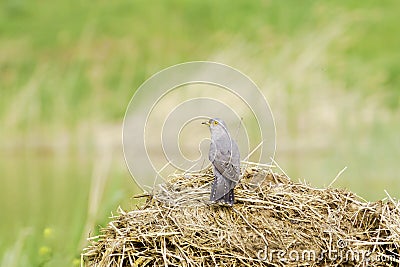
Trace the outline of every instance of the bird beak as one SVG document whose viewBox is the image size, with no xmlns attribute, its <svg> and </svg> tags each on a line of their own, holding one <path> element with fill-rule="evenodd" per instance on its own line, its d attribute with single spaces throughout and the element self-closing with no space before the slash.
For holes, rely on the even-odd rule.
<svg viewBox="0 0 400 267">
<path fill-rule="evenodd" d="M 210 126 L 210 125 L 209 121 L 204 121 L 206 122 L 202 122 L 202 124 L 209 126 Z"/>
</svg>

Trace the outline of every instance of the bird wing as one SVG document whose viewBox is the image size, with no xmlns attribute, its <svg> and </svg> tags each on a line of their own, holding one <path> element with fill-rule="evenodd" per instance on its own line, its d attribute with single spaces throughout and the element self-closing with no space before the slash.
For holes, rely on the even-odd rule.
<svg viewBox="0 0 400 267">
<path fill-rule="evenodd" d="M 211 192 L 210 200 L 212 201 L 216 201 L 220 199 L 230 192 L 230 190 L 234 187 L 236 183 L 232 181 L 227 179 L 217 170 L 215 166 L 214 167 L 214 171 L 215 177 Z"/>
<path fill-rule="evenodd" d="M 211 144 L 210 148 L 210 152 L 209 156 L 210 160 L 214 166 L 224 178 L 228 179 L 234 182 L 238 182 L 240 174 L 240 159 L 239 150 L 236 143 L 233 140 L 229 142 L 229 145 L 226 145 L 226 142 L 216 142 Z"/>
</svg>

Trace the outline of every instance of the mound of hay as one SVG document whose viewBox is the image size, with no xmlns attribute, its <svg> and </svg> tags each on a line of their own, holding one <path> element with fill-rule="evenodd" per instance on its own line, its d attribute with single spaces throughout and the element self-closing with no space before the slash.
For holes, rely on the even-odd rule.
<svg viewBox="0 0 400 267">
<path fill-rule="evenodd" d="M 349 191 L 329 188 L 317 189 L 303 183 L 295 183 L 283 175 L 279 175 L 259 166 L 248 167 L 241 181 L 235 189 L 236 202 L 233 207 L 213 204 L 208 201 L 213 177 L 211 172 L 172 177 L 168 184 L 164 184 L 152 196 L 148 196 L 144 205 L 136 210 L 128 211 L 119 210 L 117 216 L 113 216 L 110 223 L 101 230 L 101 235 L 89 239 L 90 243 L 82 255 L 85 266 L 338 266 L 400 266 L 400 202 L 394 200 L 388 196 L 388 200 L 371 203 L 365 202 Z"/>
</svg>

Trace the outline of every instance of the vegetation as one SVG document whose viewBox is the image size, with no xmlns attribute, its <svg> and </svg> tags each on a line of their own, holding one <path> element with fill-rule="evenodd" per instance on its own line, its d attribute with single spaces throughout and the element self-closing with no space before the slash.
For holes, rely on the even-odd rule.
<svg viewBox="0 0 400 267">
<path fill-rule="evenodd" d="M 400 194 L 397 165 L 400 154 L 399 132 L 400 78 L 400 35 L 396 34 L 400 20 L 398 13 L 400 3 L 394 0 L 376 1 L 287 1 L 158 1 L 153 4 L 143 1 L 99 1 L 95 3 L 78 1 L 41 1 L 8 0 L 0 2 L 0 157 L 2 226 L 0 231 L 0 266 L 69 266 L 79 263 L 79 257 L 89 231 L 106 222 L 109 215 L 119 205 L 130 209 L 135 203 L 129 197 L 139 191 L 125 168 L 120 145 L 120 129 L 126 106 L 138 86 L 151 75 L 164 68 L 180 62 L 195 60 L 213 60 L 228 64 L 246 73 L 260 86 L 270 102 L 277 124 L 277 160 L 289 176 L 300 177 L 318 186 L 327 185 L 345 165 L 349 167 L 335 183 L 336 187 L 346 187 L 369 200 L 384 199 L 386 188 L 393 197 Z"/>
<path fill-rule="evenodd" d="M 234 207 L 217 204 L 210 205 L 209 197 L 210 185 L 214 177 L 211 169 L 198 173 L 192 173 L 190 179 L 182 175 L 171 176 L 167 184 L 163 184 L 153 196 L 148 196 L 144 205 L 132 211 L 118 210 L 118 215 L 113 216 L 107 226 L 101 229 L 101 234 L 92 238 L 83 255 L 85 266 L 131 266 L 132 262 L 144 266 L 214 266 L 218 263 L 225 266 L 272 266 L 276 265 L 293 266 L 305 265 L 358 266 L 366 261 L 371 266 L 379 266 L 384 262 L 390 265 L 398 261 L 396 254 L 400 240 L 400 211 L 396 208 L 399 202 L 394 202 L 390 195 L 386 202 L 367 203 L 347 190 L 329 188 L 317 189 L 303 183 L 294 183 L 285 176 L 274 173 L 270 168 L 255 165 L 244 168 L 242 181 L 236 188 L 236 202 Z"/>
</svg>

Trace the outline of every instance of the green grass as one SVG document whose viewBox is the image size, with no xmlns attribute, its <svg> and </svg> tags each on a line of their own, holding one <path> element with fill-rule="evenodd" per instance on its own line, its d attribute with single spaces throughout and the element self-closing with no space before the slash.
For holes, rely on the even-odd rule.
<svg viewBox="0 0 400 267">
<path fill-rule="evenodd" d="M 79 246 L 85 243 L 84 237 L 88 234 L 85 223 L 90 222 L 90 227 L 105 223 L 112 212 L 120 205 L 126 208 L 132 208 L 133 202 L 129 200 L 128 196 L 138 193 L 133 182 L 127 173 L 118 168 L 119 162 L 109 163 L 111 167 L 104 175 L 113 177 L 104 182 L 104 189 L 99 192 L 98 203 L 91 212 L 90 204 L 95 201 L 93 197 L 93 183 L 99 184 L 103 182 L 92 174 L 98 163 L 86 158 L 82 158 L 77 155 L 66 157 L 59 155 L 41 155 L 37 153 L 27 153 L 18 157 L 16 162 L 15 157 L 8 159 L 2 158 L 0 166 L 5 177 L 1 191 L 1 202 L 7 204 L 1 209 L 6 216 L 2 223 L 2 239 L 0 245 L 1 251 L 6 252 L 4 256 L 13 255 L 14 245 L 22 240 L 22 250 L 11 258 L 11 265 L 4 266 L 38 266 L 45 261 L 49 260 L 46 264 L 53 266 L 62 265 L 70 265 L 75 257 L 79 258 Z M 43 234 L 46 228 L 51 229 L 51 238 Z M 43 254 L 43 247 L 47 247 L 51 251 Z M 92 236 L 96 233 L 97 227 L 90 230 Z M 28 264 L 22 263 L 25 259 Z"/>
<path fill-rule="evenodd" d="M 136 88 L 152 74 L 170 65 L 191 60 L 217 60 L 242 70 L 260 85 L 270 101 L 277 124 L 277 160 L 291 177 L 305 179 L 318 186 L 328 185 L 344 166 L 349 166 L 334 186 L 347 187 L 371 201 L 383 198 L 385 189 L 395 196 L 400 194 L 397 163 L 400 153 L 399 134 L 400 74 L 400 36 L 396 34 L 400 19 L 398 15 L 399 4 L 396 0 L 376 1 L 267 1 L 186 1 L 176 0 L 151 4 L 145 1 L 99 1 L 92 3 L 77 1 L 41 1 L 9 0 L 0 2 L 0 170 L 1 180 L 0 199 L 2 214 L 0 249 L 0 264 L 6 266 L 71 266 L 81 251 L 89 227 L 95 231 L 97 224 L 105 224 L 109 215 L 120 205 L 130 208 L 135 204 L 128 198 L 138 191 L 125 168 L 121 153 L 119 128 L 127 105 Z M 51 237 L 43 232 L 48 228 L 52 229 Z M 102 133 L 105 129 L 112 129 L 112 134 Z"/>
<path fill-rule="evenodd" d="M 102 1 L 95 4 L 85 4 L 78 2 L 58 2 L 44 1 L 33 4 L 25 1 L 6 1 L 1 4 L 0 29 L 2 45 L 2 57 L 0 87 L 6 89 L 2 110 L 3 114 L 14 101 L 21 89 L 31 86 L 33 78 L 40 90 L 32 89 L 33 102 L 38 105 L 31 116 L 37 120 L 60 120 L 75 123 L 84 117 L 100 116 L 94 110 L 106 105 L 110 111 L 100 113 L 107 119 L 119 119 L 123 114 L 125 107 L 113 99 L 128 99 L 134 90 L 150 75 L 164 67 L 183 61 L 208 59 L 211 53 L 241 40 L 252 43 L 257 51 L 261 50 L 268 56 L 272 56 L 281 46 L 312 29 L 322 28 L 334 18 L 339 23 L 344 19 L 350 20 L 346 34 L 332 43 L 333 54 L 329 69 L 335 77 L 347 82 L 351 91 L 356 82 L 367 86 L 358 90 L 367 90 L 371 94 L 377 90 L 386 93 L 391 106 L 396 107 L 399 101 L 397 52 L 400 37 L 393 33 L 397 24 L 397 2 L 389 0 L 387 5 L 371 2 L 364 5 L 349 4 L 346 0 L 333 6 L 316 1 L 303 1 L 301 5 L 296 2 L 282 2 L 276 1 L 261 3 L 240 1 L 233 3 L 225 1 L 214 2 L 176 1 L 149 6 L 143 1 L 110 3 Z M 379 89 L 374 83 L 368 87 L 365 76 L 372 76 L 379 80 Z M 54 108 L 62 109 L 58 112 L 51 112 Z M 25 123 L 23 118 L 19 118 L 18 123 Z M 336 58 L 339 53 L 343 60 Z"/>
</svg>

